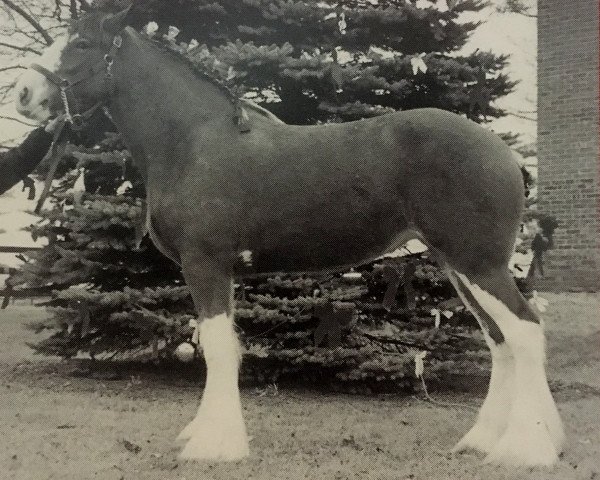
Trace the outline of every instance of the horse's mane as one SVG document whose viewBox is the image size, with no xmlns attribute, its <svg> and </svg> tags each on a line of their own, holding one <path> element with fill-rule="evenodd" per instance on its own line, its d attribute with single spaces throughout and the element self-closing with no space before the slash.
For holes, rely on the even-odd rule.
<svg viewBox="0 0 600 480">
<path fill-rule="evenodd" d="M 267 109 L 257 104 L 251 100 L 242 98 L 230 87 L 206 69 L 190 60 L 190 59 L 173 47 L 173 45 L 159 39 L 155 39 L 142 35 L 143 39 L 148 40 L 150 44 L 167 54 L 173 59 L 189 68 L 197 78 L 207 81 L 211 84 L 219 89 L 229 100 L 233 105 L 240 105 L 256 113 L 277 123 L 285 123 L 280 119 Z"/>
<path fill-rule="evenodd" d="M 187 67 L 199 79 L 207 81 L 217 88 L 233 103 L 237 102 L 239 97 L 232 88 L 227 85 L 220 79 L 199 65 L 193 62 L 188 58 L 177 50 L 171 45 L 159 39 L 154 39 L 142 34 L 141 35 L 142 38 L 161 51 L 167 54 L 172 58 Z"/>
<path fill-rule="evenodd" d="M 206 81 L 218 89 L 236 107 L 240 105 L 266 118 L 278 123 L 285 123 L 267 109 L 259 105 L 248 99 L 242 98 L 235 90 L 220 79 L 202 65 L 195 63 L 182 53 L 182 51 L 174 44 L 159 38 L 154 38 L 136 31 L 136 34 L 149 44 L 167 55 L 177 62 L 185 66 L 200 80 Z M 105 13 L 113 13 L 118 9 L 115 7 L 123 8 L 123 0 L 100 0 L 94 2 L 91 9 L 87 11 L 86 15 L 101 15 Z M 78 21 L 72 21 L 68 29 L 72 32 L 78 24 Z"/>
</svg>

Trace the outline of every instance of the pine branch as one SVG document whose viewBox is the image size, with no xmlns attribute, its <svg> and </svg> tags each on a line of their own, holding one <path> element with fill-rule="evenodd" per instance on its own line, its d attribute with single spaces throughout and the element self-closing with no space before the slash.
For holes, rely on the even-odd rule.
<svg viewBox="0 0 600 480">
<path fill-rule="evenodd" d="M 433 349 L 421 345 L 409 342 L 405 342 L 398 339 L 385 337 L 381 337 L 369 334 L 365 332 L 361 332 L 362 335 L 372 341 L 382 344 L 388 344 L 404 346 L 410 348 L 415 348 L 415 349 L 431 351 Z"/>
<path fill-rule="evenodd" d="M 17 13 L 30 23 L 43 37 L 47 45 L 51 45 L 54 41 L 50 35 L 47 32 L 33 16 L 27 12 L 21 7 L 17 5 L 11 0 L 0 0 L 8 7 Z"/>
</svg>

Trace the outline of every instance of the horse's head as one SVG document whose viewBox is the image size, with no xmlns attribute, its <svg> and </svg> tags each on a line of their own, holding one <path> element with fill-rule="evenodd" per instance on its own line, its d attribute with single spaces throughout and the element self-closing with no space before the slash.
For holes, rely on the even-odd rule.
<svg viewBox="0 0 600 480">
<path fill-rule="evenodd" d="M 120 45 L 120 39 L 118 35 L 124 27 L 129 8 L 116 14 L 108 14 L 100 12 L 91 12 L 86 14 L 72 24 L 67 36 L 58 39 L 49 47 L 44 52 L 19 79 L 15 88 L 15 101 L 17 110 L 23 115 L 41 122 L 63 113 L 72 115 L 79 114 L 106 100 L 110 94 L 110 72 L 113 56 Z"/>
</svg>

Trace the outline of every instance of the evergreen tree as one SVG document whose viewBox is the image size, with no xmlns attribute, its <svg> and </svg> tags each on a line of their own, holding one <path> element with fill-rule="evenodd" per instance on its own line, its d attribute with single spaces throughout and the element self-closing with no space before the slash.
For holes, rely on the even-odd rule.
<svg viewBox="0 0 600 480">
<path fill-rule="evenodd" d="M 181 0 L 177 3 L 143 0 L 136 2 L 131 21 L 137 29 L 155 20 L 159 30 L 150 34 L 244 97 L 254 100 L 290 124 L 309 124 L 346 121 L 416 107 L 438 107 L 461 114 L 481 123 L 504 114 L 493 102 L 515 86 L 502 72 L 507 59 L 485 51 L 462 57 L 456 53 L 479 24 L 461 21 L 463 13 L 480 11 L 486 5 L 480 0 L 447 0 L 446 4 L 399 0 L 326 2 L 283 0 Z M 413 384 L 415 354 L 427 350 L 431 375 L 479 368 L 484 356 L 480 334 L 473 335 L 474 319 L 463 310 L 447 280 L 424 253 L 367 264 L 350 275 L 318 278 L 293 276 L 247 280 L 238 287 L 237 320 L 246 349 L 245 372 L 251 378 L 274 381 L 292 374 L 310 379 L 325 378 L 348 385 L 382 389 Z M 57 290 L 49 305 L 53 316 L 35 328 L 56 328 L 57 333 L 36 347 L 40 352 L 71 356 L 84 351 L 96 357 L 168 358 L 183 341 L 193 336 L 195 312 L 177 267 L 159 255 L 146 238 L 140 245 L 144 190 L 118 135 L 109 132 L 97 145 L 71 145 L 63 156 L 60 185 L 54 189 L 43 223 L 33 228 L 33 235 L 49 237 L 49 246 L 34 254 L 12 283 L 51 286 Z M 127 2 L 97 1 L 98 8 L 117 9 Z M 83 183 L 85 193 L 72 188 Z"/>
<path fill-rule="evenodd" d="M 170 24 L 182 30 L 177 40 L 199 46 L 189 51 L 189 57 L 222 77 L 265 106 L 289 124 L 305 124 L 330 121 L 343 121 L 381 114 L 393 110 L 427 107 L 436 107 L 466 115 L 478 122 L 502 116 L 504 112 L 493 105 L 494 100 L 510 92 L 514 85 L 502 72 L 508 58 L 487 52 L 477 52 L 467 57 L 456 55 L 478 23 L 460 21 L 463 13 L 480 11 L 487 4 L 479 0 L 449 0 L 443 9 L 433 0 L 427 8 L 405 0 L 321 2 L 256 0 L 228 1 L 183 0 L 174 10 L 168 2 L 147 0 L 135 4 L 141 7 L 134 24 L 139 27 L 150 21 L 159 21 L 158 35 L 166 33 Z"/>
</svg>

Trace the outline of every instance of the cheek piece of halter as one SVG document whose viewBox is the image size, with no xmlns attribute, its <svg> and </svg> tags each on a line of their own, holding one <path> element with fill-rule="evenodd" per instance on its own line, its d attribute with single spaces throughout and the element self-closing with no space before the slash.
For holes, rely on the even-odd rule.
<svg viewBox="0 0 600 480">
<path fill-rule="evenodd" d="M 97 109 L 103 105 L 104 101 L 100 100 L 87 110 L 83 112 L 79 112 L 79 107 L 80 103 L 75 96 L 72 89 L 75 86 L 94 77 L 98 73 L 104 71 L 104 79 L 107 90 L 107 97 L 112 96 L 115 90 L 112 67 L 115 56 L 122 44 L 122 37 L 116 34 L 113 39 L 110 49 L 104 56 L 102 60 L 92 67 L 71 79 L 64 78 L 38 64 L 33 63 L 30 67 L 45 76 L 48 81 L 49 81 L 60 89 L 60 94 L 65 113 L 64 121 L 70 123 L 73 130 L 82 130 L 85 126 L 86 122 L 94 113 Z"/>
</svg>

